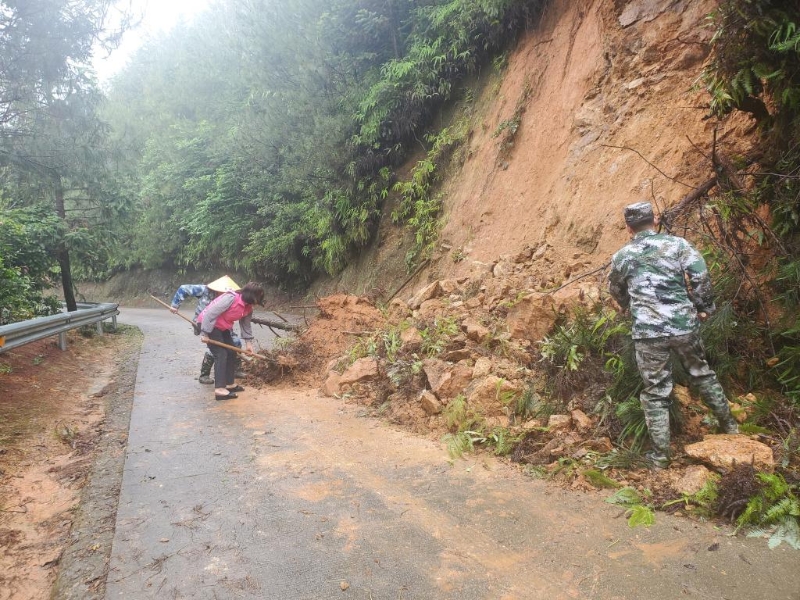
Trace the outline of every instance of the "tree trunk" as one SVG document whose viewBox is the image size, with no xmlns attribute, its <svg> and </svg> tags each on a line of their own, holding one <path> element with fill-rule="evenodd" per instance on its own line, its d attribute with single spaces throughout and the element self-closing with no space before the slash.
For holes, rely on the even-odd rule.
<svg viewBox="0 0 800 600">
<path fill-rule="evenodd" d="M 57 255 L 58 262 L 60 267 L 62 284 L 64 298 L 68 311 L 72 312 L 77 310 L 77 305 L 74 293 L 74 289 L 71 271 L 69 252 L 64 239 L 62 239 L 59 244 Z M 64 195 L 61 177 L 57 174 L 54 179 L 55 189 L 55 200 L 56 212 L 59 218 L 66 223 L 66 215 L 64 201 Z"/>
<path fill-rule="evenodd" d="M 252 323 L 262 325 L 287 331 L 299 331 L 301 328 L 301 326 L 275 320 L 269 319 L 265 319 L 256 317 L 252 317 L 251 320 Z"/>
</svg>

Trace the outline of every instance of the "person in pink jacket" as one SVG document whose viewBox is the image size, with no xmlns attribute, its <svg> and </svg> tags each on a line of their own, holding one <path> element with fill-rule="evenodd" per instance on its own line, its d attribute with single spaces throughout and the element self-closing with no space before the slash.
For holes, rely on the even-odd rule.
<svg viewBox="0 0 800 600">
<path fill-rule="evenodd" d="M 208 344 L 209 339 L 233 346 L 232 330 L 234 322 L 239 321 L 240 336 L 248 353 L 253 351 L 252 343 L 253 339 L 251 321 L 253 305 L 257 304 L 262 305 L 264 300 L 264 289 L 258 284 L 250 281 L 241 290 L 225 292 L 208 305 L 196 318 L 201 326 L 200 338 L 202 343 L 206 343 L 214 358 L 214 371 L 215 399 L 220 400 L 238 397 L 236 393 L 245 390 L 242 386 L 235 384 L 236 352 L 213 344 Z"/>
</svg>

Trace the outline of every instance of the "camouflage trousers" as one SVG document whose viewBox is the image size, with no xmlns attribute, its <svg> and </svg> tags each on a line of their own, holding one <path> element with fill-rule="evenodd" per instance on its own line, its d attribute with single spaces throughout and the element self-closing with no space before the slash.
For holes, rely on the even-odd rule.
<svg viewBox="0 0 800 600">
<path fill-rule="evenodd" d="M 722 431 L 728 433 L 736 433 L 737 425 L 731 414 L 727 399 L 714 371 L 710 368 L 705 358 L 705 351 L 698 333 L 691 333 L 686 335 L 634 340 L 635 356 L 644 387 L 640 395 L 640 402 L 643 409 L 652 445 L 659 454 L 669 457 L 670 437 L 669 410 L 673 386 L 672 365 L 673 355 L 679 360 L 690 377 L 692 385 L 696 387 L 704 404 L 709 407 L 719 422 Z"/>
</svg>

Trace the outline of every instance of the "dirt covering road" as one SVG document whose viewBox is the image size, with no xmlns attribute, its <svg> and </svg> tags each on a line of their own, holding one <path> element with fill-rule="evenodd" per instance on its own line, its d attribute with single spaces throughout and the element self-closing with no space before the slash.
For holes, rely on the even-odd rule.
<svg viewBox="0 0 800 600">
<path fill-rule="evenodd" d="M 179 320 L 164 310 L 123 310 L 119 321 L 140 326 L 144 334 L 112 548 L 99 541 L 94 553 L 112 552 L 106 570 L 98 564 L 105 587 L 89 574 L 76 575 L 86 564 L 86 553 L 64 552 L 60 567 L 62 576 L 56 598 L 414 598 L 421 599 L 656 598 L 800 598 L 796 552 L 785 547 L 770 551 L 763 540 L 729 536 L 732 530 L 662 514 L 653 527 L 629 529 L 619 508 L 604 503 L 603 493 L 578 493 L 524 477 L 515 467 L 483 454 L 451 462 L 442 444 L 387 425 L 339 399 L 322 398 L 315 389 L 266 387 L 244 391 L 236 401 L 216 402 L 210 389 L 195 382 L 202 348 Z M 29 588 L 13 598 L 45 598 L 46 587 Z M 119 370 L 118 356 L 96 352 L 92 357 Z M 28 561 L 39 570 L 47 558 Z M 88 529 L 78 539 L 92 539 Z M 14 544 L 3 546 L 4 558 Z"/>
</svg>

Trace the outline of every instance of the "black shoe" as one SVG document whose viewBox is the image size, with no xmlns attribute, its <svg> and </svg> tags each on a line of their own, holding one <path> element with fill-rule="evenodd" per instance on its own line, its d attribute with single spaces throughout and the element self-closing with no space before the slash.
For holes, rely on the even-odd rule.
<svg viewBox="0 0 800 600">
<path fill-rule="evenodd" d="M 230 392 L 242 392 L 246 389 L 240 385 L 237 385 L 233 387 L 226 387 L 226 389 Z"/>
<path fill-rule="evenodd" d="M 238 397 L 236 393 L 232 393 L 224 394 L 215 393 L 215 398 L 217 401 L 222 400 L 233 399 Z"/>
</svg>

